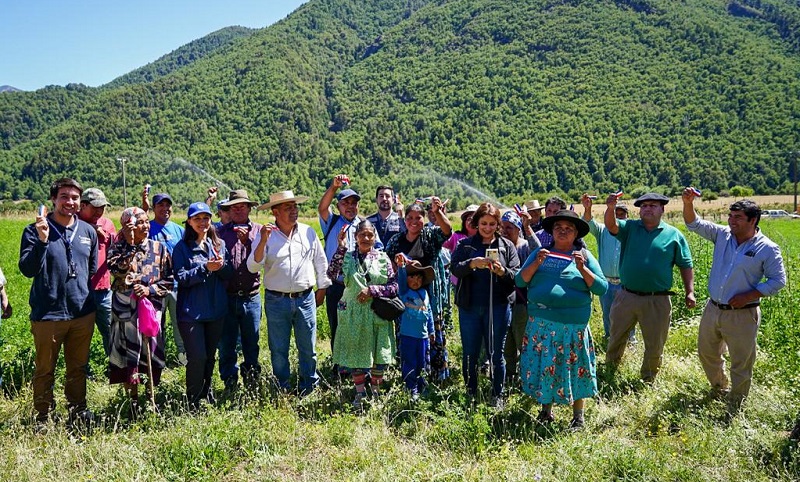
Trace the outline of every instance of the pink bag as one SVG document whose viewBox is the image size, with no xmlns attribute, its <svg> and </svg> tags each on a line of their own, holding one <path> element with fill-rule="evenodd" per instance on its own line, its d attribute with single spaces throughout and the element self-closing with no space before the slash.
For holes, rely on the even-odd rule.
<svg viewBox="0 0 800 482">
<path fill-rule="evenodd" d="M 160 321 L 157 316 L 157 312 L 151 302 L 147 297 L 139 298 L 137 296 L 138 314 L 138 329 L 142 334 L 151 338 L 157 336 L 160 331 Z"/>
</svg>

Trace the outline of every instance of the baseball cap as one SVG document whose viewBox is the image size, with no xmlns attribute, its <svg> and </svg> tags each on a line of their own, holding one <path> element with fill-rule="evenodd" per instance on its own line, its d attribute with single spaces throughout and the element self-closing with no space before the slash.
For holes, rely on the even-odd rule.
<svg viewBox="0 0 800 482">
<path fill-rule="evenodd" d="M 352 189 L 346 189 L 339 192 L 336 197 L 337 201 L 340 201 L 347 198 L 355 196 L 360 202 L 361 197 L 357 192 Z"/>
<path fill-rule="evenodd" d="M 208 205 L 203 202 L 195 202 L 190 205 L 187 211 L 187 218 L 191 218 L 197 215 L 202 213 L 206 213 L 212 215 L 211 209 Z"/>
<path fill-rule="evenodd" d="M 158 193 L 160 194 L 156 194 L 153 198 L 153 205 L 159 204 L 161 201 L 168 200 L 170 204 L 174 204 L 173 200 L 169 194 L 163 193 Z"/>
<path fill-rule="evenodd" d="M 86 202 L 95 207 L 100 207 L 109 206 L 110 204 L 107 199 L 103 192 L 99 189 L 95 188 L 89 188 L 82 193 L 81 198 L 81 202 Z"/>
</svg>

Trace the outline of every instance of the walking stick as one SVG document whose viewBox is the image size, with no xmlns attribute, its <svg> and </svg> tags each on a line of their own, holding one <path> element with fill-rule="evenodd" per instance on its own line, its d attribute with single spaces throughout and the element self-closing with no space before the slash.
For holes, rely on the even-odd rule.
<svg viewBox="0 0 800 482">
<path fill-rule="evenodd" d="M 153 412 L 157 412 L 157 407 L 155 402 L 154 393 L 154 386 L 152 365 L 150 337 L 143 335 L 143 340 L 147 347 L 146 351 L 147 355 L 148 379 L 149 396 L 148 397 L 151 403 L 152 408 Z"/>
</svg>

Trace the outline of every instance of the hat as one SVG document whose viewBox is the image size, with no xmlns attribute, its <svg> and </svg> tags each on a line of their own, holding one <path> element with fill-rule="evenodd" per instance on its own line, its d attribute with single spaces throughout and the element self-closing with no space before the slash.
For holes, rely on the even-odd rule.
<svg viewBox="0 0 800 482">
<path fill-rule="evenodd" d="M 189 205 L 187 212 L 187 218 L 191 218 L 199 214 L 206 213 L 212 215 L 211 209 L 208 205 L 203 202 L 196 202 Z"/>
<path fill-rule="evenodd" d="M 225 204 L 228 200 L 228 197 L 217 202 L 216 207 L 218 211 L 222 209 L 225 205 Z"/>
<path fill-rule="evenodd" d="M 280 204 L 290 202 L 302 203 L 308 200 L 308 196 L 295 196 L 292 190 L 288 190 L 275 193 L 270 195 L 269 202 L 265 203 L 261 205 L 256 209 L 261 210 L 265 210 Z"/>
<path fill-rule="evenodd" d="M 527 209 L 527 211 L 544 209 L 545 207 L 546 206 L 541 206 L 538 200 L 531 200 L 525 202 L 524 205 Z"/>
<path fill-rule="evenodd" d="M 627 205 L 623 203 L 622 203 L 615 205 L 615 210 L 619 209 L 625 211 L 626 213 L 629 212 L 629 209 Z"/>
<path fill-rule="evenodd" d="M 236 204 L 243 203 L 247 203 L 255 207 L 258 203 L 249 200 L 248 197 L 247 191 L 243 189 L 239 190 L 234 190 L 230 191 L 228 199 L 221 202 L 220 206 L 224 207 L 228 207 Z"/>
<path fill-rule="evenodd" d="M 654 201 L 661 202 L 662 206 L 667 204 L 669 201 L 669 197 L 661 194 L 655 193 L 647 193 L 637 198 L 634 202 L 634 206 L 639 208 L 641 204 L 646 201 Z"/>
<path fill-rule="evenodd" d="M 479 206 L 474 204 L 469 204 L 462 213 L 461 216 L 462 221 L 465 221 L 469 214 L 476 212 L 478 210 Z"/>
<path fill-rule="evenodd" d="M 353 197 L 354 195 L 360 202 L 361 197 L 357 192 L 352 189 L 346 189 L 339 192 L 336 197 L 337 201 L 340 201 L 349 197 Z"/>
<path fill-rule="evenodd" d="M 89 188 L 82 192 L 80 202 L 87 202 L 94 207 L 99 207 L 110 206 L 110 204 L 102 191 L 96 188 Z"/>
<path fill-rule="evenodd" d="M 435 276 L 434 269 L 430 266 L 422 266 L 417 263 L 409 263 L 406 265 L 407 275 L 409 275 L 417 273 L 421 273 L 423 277 L 423 281 L 422 284 L 425 285 L 430 284 L 434 280 Z"/>
<path fill-rule="evenodd" d="M 158 193 L 160 194 L 156 194 L 153 198 L 153 205 L 156 205 L 165 200 L 169 201 L 170 204 L 174 204 L 173 200 L 169 194 L 163 193 Z"/>
<path fill-rule="evenodd" d="M 588 223 L 578 216 L 578 214 L 570 210 L 559 210 L 555 215 L 546 217 L 542 222 L 542 226 L 546 233 L 552 234 L 554 224 L 558 221 L 568 221 L 574 223 L 578 231 L 577 238 L 581 238 L 589 233 L 590 229 Z"/>
<path fill-rule="evenodd" d="M 501 221 L 508 222 L 512 224 L 518 228 L 516 229 L 522 230 L 522 223 L 521 219 L 517 213 L 513 211 L 507 211 L 501 216 Z"/>
</svg>

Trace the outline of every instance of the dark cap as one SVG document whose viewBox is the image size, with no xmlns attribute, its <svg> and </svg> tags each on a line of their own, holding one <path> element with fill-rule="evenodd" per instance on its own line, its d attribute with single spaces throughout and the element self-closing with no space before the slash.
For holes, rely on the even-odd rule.
<svg viewBox="0 0 800 482">
<path fill-rule="evenodd" d="M 156 194 L 153 198 L 153 205 L 156 205 L 165 200 L 169 201 L 170 204 L 174 204 L 173 200 L 169 194 L 163 193 L 158 193 L 160 194 Z"/>
<path fill-rule="evenodd" d="M 662 206 L 667 204 L 669 201 L 669 197 L 656 193 L 647 193 L 637 198 L 634 202 L 634 206 L 639 208 L 641 204 L 646 201 L 656 201 L 662 204 Z"/>
<path fill-rule="evenodd" d="M 629 212 L 629 209 L 627 205 L 623 203 L 622 203 L 615 205 L 615 210 L 622 210 L 626 212 L 626 213 Z"/>
<path fill-rule="evenodd" d="M 357 192 L 352 189 L 345 189 L 338 193 L 336 197 L 337 201 L 340 201 L 347 198 L 355 196 L 360 202 L 361 197 Z"/>
<path fill-rule="evenodd" d="M 580 217 L 574 211 L 568 210 L 559 210 L 555 215 L 546 217 L 542 222 L 542 227 L 546 233 L 552 234 L 554 224 L 558 221 L 568 221 L 572 223 L 576 226 L 578 233 L 577 237 L 581 238 L 588 234 L 590 230 L 588 223 Z"/>
</svg>

